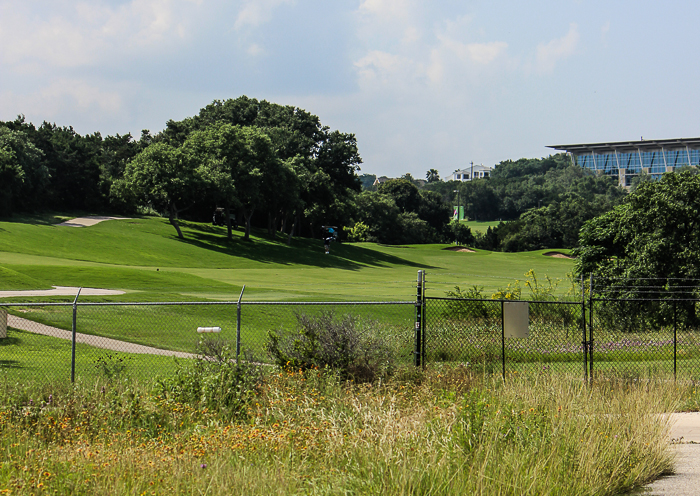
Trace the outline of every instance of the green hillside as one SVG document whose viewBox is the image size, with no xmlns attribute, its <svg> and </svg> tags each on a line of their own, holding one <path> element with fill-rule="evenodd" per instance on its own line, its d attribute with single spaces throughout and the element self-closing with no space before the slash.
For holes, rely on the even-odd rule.
<svg viewBox="0 0 700 496">
<path fill-rule="evenodd" d="M 294 239 L 289 247 L 285 238 L 269 239 L 265 232 L 254 232 L 250 243 L 242 240 L 242 231 L 235 231 L 232 241 L 225 238 L 225 229 L 202 223 L 182 222 L 185 240 L 179 240 L 166 219 L 145 217 L 105 222 L 86 228 L 63 227 L 47 222 L 34 222 L 27 218 L 13 222 L 0 222 L 0 290 L 43 289 L 56 285 L 124 289 L 128 294 L 109 298 L 113 300 L 188 299 L 236 299 L 245 284 L 247 299 L 283 300 L 306 299 L 413 299 L 417 269 L 426 269 L 428 294 L 439 296 L 454 286 L 484 286 L 486 291 L 494 291 L 523 276 L 529 269 L 556 279 L 565 279 L 572 268 L 572 260 L 545 256 L 543 252 L 509 253 L 478 251 L 471 253 L 448 251 L 449 245 L 384 246 L 371 243 L 333 244 L 330 256 L 325 255 L 320 240 Z M 561 282 L 559 290 L 566 291 L 569 282 Z"/>
</svg>

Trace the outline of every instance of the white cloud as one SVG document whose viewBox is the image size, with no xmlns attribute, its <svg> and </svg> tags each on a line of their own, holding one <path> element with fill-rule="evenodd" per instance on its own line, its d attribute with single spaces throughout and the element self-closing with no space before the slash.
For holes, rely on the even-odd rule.
<svg viewBox="0 0 700 496">
<path fill-rule="evenodd" d="M 247 52 L 250 56 L 256 57 L 264 54 L 265 53 L 265 49 L 261 46 L 255 43 L 253 43 L 248 47 Z"/>
<path fill-rule="evenodd" d="M 491 63 L 498 57 L 505 52 L 508 46 L 507 42 L 498 41 L 483 43 L 471 43 L 467 44 L 443 38 L 443 46 L 464 61 L 469 61 L 484 65 Z"/>
<path fill-rule="evenodd" d="M 3 49 L 0 53 L 0 62 L 12 64 L 26 64 L 32 61 L 39 61 L 50 67 L 77 67 L 91 64 L 101 59 L 107 59 L 112 52 L 124 53 L 130 51 L 138 53 L 145 48 L 159 48 L 174 42 L 179 42 L 188 36 L 189 28 L 190 8 L 200 4 L 202 0 L 133 0 L 114 8 L 103 2 L 58 3 L 55 8 L 39 14 L 27 8 L 14 9 L 6 2 L 0 3 L 0 45 Z"/>
<path fill-rule="evenodd" d="M 420 66 L 412 60 L 406 57 L 377 50 L 373 50 L 353 64 L 357 70 L 359 83 L 360 87 L 365 90 L 377 89 L 381 87 L 395 88 L 396 89 L 403 88 L 410 84 L 424 72 Z"/>
<path fill-rule="evenodd" d="M 369 15 L 386 22 L 394 22 L 398 20 L 407 20 L 413 8 L 413 2 L 409 0 L 363 0 L 359 7 L 359 12 L 364 15 Z"/>
<path fill-rule="evenodd" d="M 607 36 L 610 30 L 610 21 L 607 21 L 601 28 L 601 38 L 604 42 L 607 38 Z"/>
<path fill-rule="evenodd" d="M 288 4 L 292 4 L 294 0 L 245 0 L 243 8 L 239 12 L 234 23 L 234 29 L 239 30 L 245 27 L 257 27 L 271 19 L 274 10 L 281 5 Z"/>
<path fill-rule="evenodd" d="M 574 53 L 580 38 L 577 25 L 572 23 L 568 32 L 564 37 L 553 40 L 546 44 L 538 44 L 536 54 L 536 67 L 539 72 L 551 72 L 554 68 L 557 62 L 568 57 Z"/>
<path fill-rule="evenodd" d="M 414 0 L 363 0 L 357 11 L 359 22 L 358 39 L 374 48 L 378 46 L 399 44 L 408 45 L 415 44 L 421 40 L 423 36 L 420 18 L 420 9 Z"/>
<path fill-rule="evenodd" d="M 115 91 L 103 90 L 82 80 L 74 79 L 59 79 L 44 87 L 32 92 L 25 93 L 20 95 L 12 92 L 0 92 L 0 112 L 5 113 L 11 112 L 15 109 L 21 109 L 21 111 L 30 115 L 40 115 L 41 119 L 52 120 L 66 113 L 83 113 L 87 111 L 94 111 L 102 117 L 106 115 L 121 115 L 123 111 L 123 100 L 120 94 Z"/>
</svg>

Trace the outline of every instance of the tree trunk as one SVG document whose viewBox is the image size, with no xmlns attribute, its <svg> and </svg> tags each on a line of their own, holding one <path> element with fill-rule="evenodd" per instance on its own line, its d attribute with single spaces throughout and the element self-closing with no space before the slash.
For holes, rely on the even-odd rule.
<svg viewBox="0 0 700 496">
<path fill-rule="evenodd" d="M 311 237 L 313 239 L 315 239 L 315 234 L 312 221 L 311 223 L 310 221 L 309 225 Z"/>
<path fill-rule="evenodd" d="M 251 208 L 250 211 L 244 209 L 245 224 L 246 222 L 244 240 L 249 241 L 250 239 L 250 234 L 251 222 L 250 222 L 255 208 Z"/>
<path fill-rule="evenodd" d="M 282 215 L 280 231 L 283 234 L 285 234 L 288 214 L 287 212 L 284 212 Z"/>
<path fill-rule="evenodd" d="M 230 209 L 229 205 L 225 205 L 225 213 L 227 225 L 227 237 L 230 241 L 232 238 L 232 230 L 230 214 Z"/>
<path fill-rule="evenodd" d="M 293 223 L 288 237 L 287 244 L 291 246 L 291 241 L 295 231 L 298 221 L 299 215 L 295 214 Z"/>
<path fill-rule="evenodd" d="M 178 224 L 177 217 L 178 219 L 178 211 L 174 202 L 171 202 L 169 206 L 169 221 L 176 230 L 179 238 L 184 240 L 184 237 Z"/>
<path fill-rule="evenodd" d="M 276 237 L 276 233 L 277 213 L 273 216 L 271 212 L 268 212 L 268 235 L 273 239 L 277 238 Z"/>
</svg>

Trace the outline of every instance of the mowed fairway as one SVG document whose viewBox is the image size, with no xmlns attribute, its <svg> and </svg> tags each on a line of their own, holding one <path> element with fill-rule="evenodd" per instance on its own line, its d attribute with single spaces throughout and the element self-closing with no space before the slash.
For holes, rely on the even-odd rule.
<svg viewBox="0 0 700 496">
<path fill-rule="evenodd" d="M 271 240 L 264 231 L 255 231 L 250 242 L 242 241 L 242 230 L 234 231 L 233 240 L 226 240 L 225 229 L 202 223 L 182 222 L 185 240 L 179 240 L 166 219 L 149 217 L 105 222 L 86 228 L 58 227 L 50 216 L 0 223 L 0 290 L 47 289 L 53 286 L 80 286 L 126 290 L 126 295 L 89 298 L 102 301 L 153 301 L 193 299 L 228 300 L 237 299 L 244 284 L 246 299 L 294 301 L 307 300 L 401 300 L 414 298 L 417 269 L 426 269 L 428 295 L 441 296 L 455 286 L 483 286 L 487 294 L 523 277 L 526 271 L 534 269 L 539 277 L 546 275 L 561 280 L 558 291 L 564 293 L 570 285 L 565 276 L 574 268 L 571 260 L 546 256 L 544 252 L 508 253 L 478 251 L 473 253 L 447 251 L 448 245 L 383 246 L 372 243 L 334 244 L 328 257 L 324 254 L 321 240 L 297 238 L 288 246 L 284 237 Z"/>
</svg>

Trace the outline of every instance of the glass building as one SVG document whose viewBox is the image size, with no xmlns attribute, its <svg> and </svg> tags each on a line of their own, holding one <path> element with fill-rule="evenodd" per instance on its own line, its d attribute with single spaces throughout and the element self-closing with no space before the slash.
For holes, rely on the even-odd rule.
<svg viewBox="0 0 700 496">
<path fill-rule="evenodd" d="M 617 177 L 621 186 L 630 186 L 633 178 L 642 173 L 650 174 L 652 178 L 659 179 L 664 172 L 672 172 L 681 166 L 700 166 L 700 138 L 649 140 L 601 143 L 561 145 L 553 145 L 547 147 L 568 153 L 574 163 L 599 173 Z"/>
</svg>

